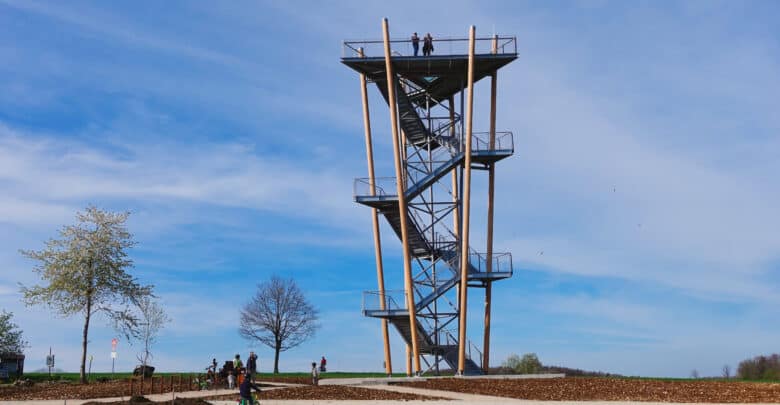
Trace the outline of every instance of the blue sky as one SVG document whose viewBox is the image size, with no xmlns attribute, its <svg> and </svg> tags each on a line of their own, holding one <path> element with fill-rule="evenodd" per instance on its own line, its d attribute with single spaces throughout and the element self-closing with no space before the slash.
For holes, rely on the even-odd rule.
<svg viewBox="0 0 780 405">
<path fill-rule="evenodd" d="M 775 176 L 780 171 L 777 102 L 780 91 L 780 6 L 775 2 L 692 1 L 688 2 L 339 2 L 324 6 L 317 2 L 52 2 L 0 0 L 0 307 L 13 312 L 30 343 L 28 370 L 42 367 L 50 345 L 63 369 L 77 370 L 81 319 L 61 319 L 40 308 L 23 308 L 16 284 L 37 281 L 18 249 L 36 249 L 88 204 L 133 212 L 129 225 L 140 245 L 132 253 L 140 280 L 153 284 L 174 320 L 160 338 L 155 361 L 162 370 L 193 370 L 252 348 L 260 352 L 261 370 L 271 370 L 272 350 L 245 342 L 237 336 L 238 306 L 253 293 L 255 284 L 274 274 L 295 278 L 321 311 L 322 327 L 312 341 L 281 356 L 282 371 L 305 370 L 307 363 L 326 354 L 333 369 L 380 370 L 383 363 L 378 321 L 360 316 L 361 291 L 376 289 L 369 211 L 351 202 L 352 178 L 366 175 L 357 75 L 339 63 L 342 39 L 381 39 L 381 17 L 388 17 L 393 37 L 429 31 L 436 37 L 463 37 L 472 23 L 480 34 L 517 35 L 519 59 L 499 73 L 498 129 L 515 132 L 516 156 L 498 165 L 496 249 L 514 253 L 515 276 L 494 288 L 493 360 L 497 363 L 511 353 L 536 352 L 544 363 L 634 375 L 687 376 L 695 368 L 703 375 L 717 375 L 723 366 L 757 354 L 778 351 L 780 266 L 780 195 Z M 392 175 L 387 116 L 377 91 L 371 91 L 379 175 Z M 110 328 L 97 321 L 90 335 L 95 370 L 110 370 Z M 402 285 L 400 247 L 390 229 L 384 229 L 389 289 Z M 475 128 L 487 128 L 487 82 L 476 86 Z M 471 298 L 471 338 L 479 340 L 481 299 L 477 290 Z M 120 341 L 118 368 L 131 368 L 138 347 Z M 484 244 L 484 218 L 477 216 L 472 225 L 473 245 Z M 401 370 L 403 347 L 393 335 L 394 364 Z M 474 193 L 485 193 L 485 178 L 476 177 Z M 477 200 L 473 212 L 484 212 L 484 201 Z"/>
</svg>

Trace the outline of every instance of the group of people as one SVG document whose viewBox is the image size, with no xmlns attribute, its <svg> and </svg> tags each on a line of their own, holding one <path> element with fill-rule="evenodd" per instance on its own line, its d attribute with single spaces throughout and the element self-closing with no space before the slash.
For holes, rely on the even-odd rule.
<svg viewBox="0 0 780 405">
<path fill-rule="evenodd" d="M 434 49 L 433 44 L 433 39 L 430 33 L 426 33 L 426 34 L 423 38 L 423 56 L 430 56 Z M 411 40 L 413 48 L 414 56 L 418 56 L 419 48 L 419 44 L 420 40 L 417 33 L 415 31 L 411 37 Z"/>
</svg>

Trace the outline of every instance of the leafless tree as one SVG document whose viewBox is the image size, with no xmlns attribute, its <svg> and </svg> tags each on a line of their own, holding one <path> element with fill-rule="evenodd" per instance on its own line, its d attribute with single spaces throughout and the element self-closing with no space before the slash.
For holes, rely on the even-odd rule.
<svg viewBox="0 0 780 405">
<path fill-rule="evenodd" d="M 699 379 L 699 372 L 695 369 L 693 369 L 690 374 L 692 379 Z"/>
<path fill-rule="evenodd" d="M 146 296 L 139 300 L 137 305 L 139 313 L 139 324 L 138 339 L 143 345 L 143 351 L 137 354 L 137 358 L 143 367 L 143 373 L 145 376 L 149 359 L 153 357 L 150 350 L 153 344 L 156 343 L 159 333 L 170 319 L 157 301 L 150 296 Z"/>
<path fill-rule="evenodd" d="M 275 353 L 274 362 L 274 373 L 278 373 L 279 354 L 297 346 L 313 336 L 317 328 L 318 312 L 306 299 L 294 280 L 272 276 L 270 280 L 260 284 L 254 297 L 244 307 L 241 312 L 239 334 L 249 340 L 256 340 L 274 349 Z"/>
<path fill-rule="evenodd" d="M 731 377 L 731 369 L 729 365 L 727 364 L 725 364 L 722 368 L 722 374 L 723 378 L 728 379 L 732 378 Z"/>
</svg>

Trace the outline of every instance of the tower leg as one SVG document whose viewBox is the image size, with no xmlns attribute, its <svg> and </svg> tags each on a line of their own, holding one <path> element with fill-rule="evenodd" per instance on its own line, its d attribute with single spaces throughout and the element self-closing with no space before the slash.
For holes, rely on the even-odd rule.
<svg viewBox="0 0 780 405">
<path fill-rule="evenodd" d="M 493 265 L 493 235 L 494 201 L 495 165 L 490 163 L 488 175 L 488 196 L 487 241 L 486 251 L 487 255 L 486 271 L 491 273 Z M 482 367 L 485 374 L 488 374 L 489 370 L 490 336 L 491 311 L 492 291 L 492 282 L 488 281 L 485 290 L 485 307 L 484 328 L 483 351 Z M 489 150 L 495 150 L 496 114 L 497 72 L 495 70 L 491 75 L 491 99 L 489 139 Z M 497 53 L 497 36 L 494 36 L 492 43 L 492 53 Z"/>
<path fill-rule="evenodd" d="M 361 91 L 363 111 L 363 118 L 365 131 L 366 153 L 368 169 L 370 190 L 370 195 L 375 195 L 375 178 L 371 129 L 367 90 L 366 78 L 364 74 L 360 74 Z M 379 224 L 377 208 L 372 208 L 372 219 L 378 286 L 380 303 L 380 309 L 385 310 L 386 302 L 383 269 L 383 265 Z M 381 322 L 386 372 L 389 377 L 392 373 L 392 363 L 389 342 L 388 321 L 382 318 Z M 361 47 L 358 52 L 360 57 L 363 57 L 363 50 Z"/>
<path fill-rule="evenodd" d="M 416 309 L 414 301 L 413 283 L 408 234 L 407 211 L 407 204 L 405 196 L 404 172 L 401 163 L 401 155 L 399 137 L 398 118 L 395 92 L 396 88 L 391 56 L 388 21 L 384 17 L 383 22 L 383 30 L 384 48 L 388 90 L 388 100 L 390 115 L 395 166 L 398 201 L 401 224 L 401 236 L 403 248 L 404 270 L 406 293 L 406 302 L 409 313 L 412 351 L 415 371 L 418 375 L 421 371 L 419 352 L 416 316 Z"/>
<path fill-rule="evenodd" d="M 471 172 L 471 161 L 473 98 L 475 27 L 471 25 L 469 35 L 469 52 L 468 57 L 467 100 L 465 146 L 465 158 L 463 178 L 464 182 L 463 201 L 463 229 L 461 237 L 461 268 L 459 314 L 459 346 L 458 373 L 462 375 L 465 369 L 466 329 L 467 297 L 467 286 L 469 259 L 469 227 Z"/>
</svg>

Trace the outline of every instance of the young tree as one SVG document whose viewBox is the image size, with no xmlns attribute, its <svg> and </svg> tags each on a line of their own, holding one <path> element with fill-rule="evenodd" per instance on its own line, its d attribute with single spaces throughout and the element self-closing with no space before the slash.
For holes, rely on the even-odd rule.
<svg viewBox="0 0 780 405">
<path fill-rule="evenodd" d="M 85 369 L 90 321 L 94 315 L 101 313 L 111 321 L 115 329 L 129 339 L 138 333 L 138 320 L 129 307 L 136 304 L 143 298 L 152 295 L 151 286 L 143 286 L 127 272 L 134 264 L 125 251 L 136 245 L 125 225 L 129 212 L 115 213 L 101 210 L 90 205 L 84 213 L 77 213 L 75 225 L 64 226 L 59 233 L 59 239 L 50 239 L 40 251 L 29 250 L 20 252 L 25 256 L 38 262 L 33 271 L 41 277 L 45 285 L 21 286 L 24 302 L 28 305 L 45 305 L 65 318 L 80 313 L 84 320 L 82 339 L 82 352 L 80 368 L 80 379 L 82 383 L 87 383 Z"/>
<path fill-rule="evenodd" d="M 150 350 L 152 346 L 156 343 L 159 333 L 170 320 L 164 310 L 155 299 L 150 296 L 145 296 L 140 299 L 137 305 L 139 313 L 138 332 L 138 338 L 143 345 L 143 351 L 137 355 L 137 359 L 142 363 L 144 376 L 146 373 L 146 369 L 149 359 L 153 357 Z"/>
<path fill-rule="evenodd" d="M 722 374 L 723 378 L 728 379 L 732 378 L 731 377 L 731 370 L 730 365 L 726 364 L 722 367 Z"/>
<path fill-rule="evenodd" d="M 23 341 L 22 332 L 15 323 L 12 322 L 13 314 L 2 310 L 0 313 L 0 353 L 22 353 L 27 346 L 27 342 Z"/>
<path fill-rule="evenodd" d="M 299 345 L 314 335 L 317 328 L 318 312 L 306 299 L 293 279 L 282 279 L 273 275 L 270 280 L 259 285 L 255 296 L 243 308 L 240 315 L 240 325 L 239 332 L 241 336 L 249 340 L 256 340 L 274 349 L 275 353 L 274 362 L 274 373 L 279 373 L 278 364 L 280 352 L 286 351 Z"/>
</svg>

